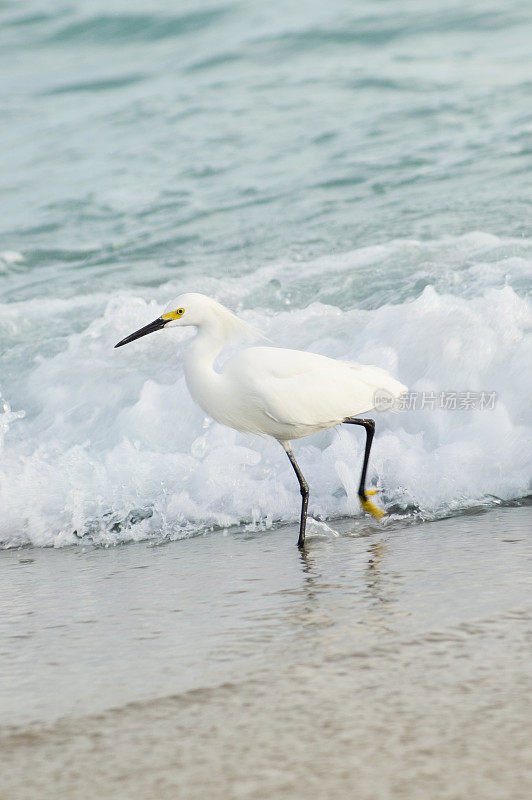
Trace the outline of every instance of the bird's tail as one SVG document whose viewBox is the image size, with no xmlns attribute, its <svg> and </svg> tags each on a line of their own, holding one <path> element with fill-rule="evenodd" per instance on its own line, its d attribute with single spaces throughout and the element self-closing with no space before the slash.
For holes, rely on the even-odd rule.
<svg viewBox="0 0 532 800">
<path fill-rule="evenodd" d="M 358 380 L 366 386 L 368 391 L 368 400 L 371 395 L 371 404 L 364 411 L 374 410 L 379 411 L 399 411 L 404 407 L 403 398 L 408 391 L 407 387 L 384 370 L 378 367 L 370 365 L 354 365 L 353 363 L 352 367 L 357 373 Z"/>
</svg>

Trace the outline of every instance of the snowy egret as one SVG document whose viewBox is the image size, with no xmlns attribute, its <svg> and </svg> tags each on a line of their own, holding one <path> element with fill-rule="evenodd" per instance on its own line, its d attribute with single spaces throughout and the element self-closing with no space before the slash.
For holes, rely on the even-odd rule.
<svg viewBox="0 0 532 800">
<path fill-rule="evenodd" d="M 215 361 L 224 346 L 231 340 L 251 340 L 264 337 L 250 325 L 213 299 L 199 293 L 186 293 L 177 298 L 159 318 L 118 342 L 114 347 L 120 347 L 152 332 L 165 328 L 185 326 L 197 326 L 197 333 L 185 353 L 184 368 L 187 385 L 192 396 L 207 414 L 219 422 L 241 431 L 271 436 L 279 441 L 286 453 L 298 478 L 302 500 L 298 546 L 304 546 L 309 488 L 292 451 L 290 441 L 344 423 L 363 426 L 366 433 L 365 449 L 358 494 L 363 509 L 378 519 L 385 514 L 367 498 L 376 492 L 365 490 L 365 480 L 375 427 L 374 420 L 357 418 L 375 407 L 375 393 L 380 390 L 391 400 L 398 398 L 407 388 L 380 368 L 344 362 L 304 351 L 262 346 L 247 347 L 230 358 L 219 372 L 215 368 Z"/>
</svg>

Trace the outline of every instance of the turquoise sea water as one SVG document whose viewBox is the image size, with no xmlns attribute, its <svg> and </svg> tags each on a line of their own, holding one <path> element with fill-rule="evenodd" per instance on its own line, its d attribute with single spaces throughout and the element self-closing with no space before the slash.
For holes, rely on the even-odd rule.
<svg viewBox="0 0 532 800">
<path fill-rule="evenodd" d="M 188 396 L 181 371 L 181 333 L 167 332 L 114 352 L 113 343 L 157 315 L 168 300 L 184 290 L 204 291 L 240 311 L 277 343 L 386 367 L 416 392 L 497 392 L 493 410 L 420 410 L 379 418 L 371 479 L 382 487 L 384 504 L 398 512 L 433 517 L 522 498 L 529 492 L 531 440 L 528 295 L 532 260 L 531 186 L 532 146 L 531 66 L 532 12 L 529 2 L 302 2 L 124 2 L 0 2 L 0 191 L 0 411 L 0 541 L 4 544 L 56 545 L 186 535 L 214 526 L 271 524 L 296 519 L 299 495 L 288 463 L 276 445 L 209 424 Z M 359 513 L 355 489 L 363 443 L 354 431 L 313 437 L 297 447 L 311 486 L 311 514 L 324 518 Z"/>
</svg>

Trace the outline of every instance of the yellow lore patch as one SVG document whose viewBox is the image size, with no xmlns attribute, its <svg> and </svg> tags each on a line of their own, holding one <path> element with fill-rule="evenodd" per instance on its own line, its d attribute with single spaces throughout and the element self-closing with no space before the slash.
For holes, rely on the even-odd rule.
<svg viewBox="0 0 532 800">
<path fill-rule="evenodd" d="M 178 319 L 183 316 L 185 312 L 185 308 L 180 308 L 176 310 L 162 315 L 161 314 L 161 318 L 164 320 L 173 320 Z"/>
</svg>

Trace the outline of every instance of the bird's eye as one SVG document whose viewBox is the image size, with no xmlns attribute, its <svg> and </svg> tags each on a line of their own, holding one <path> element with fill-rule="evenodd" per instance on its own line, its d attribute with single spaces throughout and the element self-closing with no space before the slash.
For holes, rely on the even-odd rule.
<svg viewBox="0 0 532 800">
<path fill-rule="evenodd" d="M 183 309 L 185 308 L 179 308 L 177 311 L 177 312 L 179 315 L 183 315 L 185 310 Z"/>
</svg>

